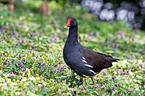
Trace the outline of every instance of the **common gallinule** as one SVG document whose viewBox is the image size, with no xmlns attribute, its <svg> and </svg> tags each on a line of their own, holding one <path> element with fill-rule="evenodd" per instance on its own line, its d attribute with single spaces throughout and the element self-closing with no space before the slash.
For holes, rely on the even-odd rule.
<svg viewBox="0 0 145 96">
<path fill-rule="evenodd" d="M 69 67 L 80 76 L 83 77 L 90 76 L 93 82 L 94 82 L 92 76 L 93 76 L 100 72 L 102 69 L 107 68 L 112 66 L 112 62 L 116 62 L 120 59 L 113 58 L 112 56 L 97 52 L 93 51 L 93 50 L 83 46 L 78 42 L 78 24 L 75 18 L 69 18 L 67 21 L 66 27 L 64 28 L 69 27 L 69 34 L 63 50 L 63 56 L 64 60 Z M 83 81 L 83 87 L 85 83 Z"/>
</svg>

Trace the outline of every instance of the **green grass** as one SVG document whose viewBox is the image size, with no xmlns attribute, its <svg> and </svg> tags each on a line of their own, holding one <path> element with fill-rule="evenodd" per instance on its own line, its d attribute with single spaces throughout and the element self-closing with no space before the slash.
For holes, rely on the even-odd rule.
<svg viewBox="0 0 145 96">
<path fill-rule="evenodd" d="M 3 7 L 0 15 L 5 16 L 0 19 L 0 84 L 0 95 L 11 95 L 15 96 L 22 95 L 28 95 L 39 96 L 48 95 L 46 96 L 55 95 L 82 95 L 113 96 L 119 96 L 117 95 L 126 96 L 126 95 L 133 96 L 145 96 L 145 68 L 145 32 L 141 32 L 140 30 L 133 30 L 129 27 L 129 23 L 125 21 L 117 21 L 113 23 L 106 22 L 102 22 L 96 19 L 96 17 L 84 11 L 87 9 L 85 7 L 79 8 L 81 7 L 77 5 L 73 5 L 70 8 L 66 6 L 63 10 L 61 6 L 54 2 L 50 3 L 52 12 L 51 15 L 46 16 L 42 15 L 40 7 L 41 1 L 35 2 L 27 2 L 15 5 L 16 7 L 13 19 L 9 19 L 9 13 L 6 6 Z M 71 70 L 65 63 L 63 60 L 62 51 L 68 33 L 68 29 L 63 28 L 66 23 L 66 18 L 69 16 L 74 17 L 78 20 L 79 26 L 79 40 L 81 44 L 94 50 L 108 54 L 121 59 L 119 62 L 113 64 L 112 68 L 105 69 L 98 74 L 94 78 L 96 85 L 95 87 L 88 76 L 85 80 L 86 84 L 83 89 L 83 85 L 78 82 L 80 77 L 76 74 L 72 76 Z"/>
</svg>

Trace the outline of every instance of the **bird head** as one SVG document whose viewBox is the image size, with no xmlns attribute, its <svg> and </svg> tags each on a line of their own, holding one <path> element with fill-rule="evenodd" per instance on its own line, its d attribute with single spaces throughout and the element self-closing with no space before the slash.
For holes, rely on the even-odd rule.
<svg viewBox="0 0 145 96">
<path fill-rule="evenodd" d="M 65 28 L 70 27 L 76 27 L 78 24 L 75 18 L 68 18 L 67 23 L 65 27 Z"/>
</svg>

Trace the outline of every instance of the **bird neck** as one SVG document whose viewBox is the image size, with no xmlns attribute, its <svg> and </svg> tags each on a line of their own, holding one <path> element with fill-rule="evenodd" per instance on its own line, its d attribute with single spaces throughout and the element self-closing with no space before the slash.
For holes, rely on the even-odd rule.
<svg viewBox="0 0 145 96">
<path fill-rule="evenodd" d="M 69 44 L 78 43 L 78 26 L 76 27 L 70 27 L 69 29 L 69 33 L 66 43 L 71 43 Z"/>
</svg>

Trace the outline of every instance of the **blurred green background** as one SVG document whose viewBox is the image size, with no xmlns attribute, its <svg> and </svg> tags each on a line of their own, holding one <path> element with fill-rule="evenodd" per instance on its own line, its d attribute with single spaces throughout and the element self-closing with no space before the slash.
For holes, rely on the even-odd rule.
<svg viewBox="0 0 145 96">
<path fill-rule="evenodd" d="M 14 2 L 14 12 L 10 11 L 13 7 L 12 3 L 5 4 L 0 2 L 0 95 L 5 96 L 5 95 L 20 96 L 37 96 L 66 95 L 70 96 L 75 95 L 100 96 L 127 96 L 125 95 L 134 96 L 144 96 L 145 78 L 145 32 L 138 29 L 134 29 L 130 28 L 129 22 L 122 20 L 117 20 L 113 22 L 100 21 L 96 16 L 91 14 L 87 11 L 88 7 L 81 5 L 77 3 L 70 3 L 69 0 L 58 0 L 58 3 L 54 0 L 47 2 L 43 2 L 40 0 L 31 0 L 17 1 Z M 67 66 L 63 60 L 62 53 L 63 47 L 68 33 L 68 29 L 64 29 L 65 24 L 66 25 L 68 17 L 73 17 L 77 19 L 79 28 L 79 40 L 81 44 L 92 49 L 96 51 L 101 52 L 112 55 L 117 58 L 122 59 L 118 62 L 113 64 L 112 68 L 105 69 L 98 74 L 94 78 L 96 85 L 96 87 L 88 76 L 85 80 L 86 84 L 84 88 L 83 88 L 79 81 L 79 75 L 72 76 L 70 68 Z"/>
</svg>

